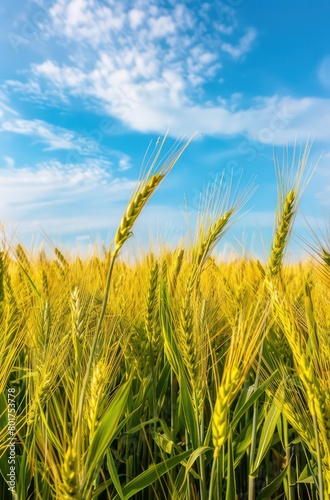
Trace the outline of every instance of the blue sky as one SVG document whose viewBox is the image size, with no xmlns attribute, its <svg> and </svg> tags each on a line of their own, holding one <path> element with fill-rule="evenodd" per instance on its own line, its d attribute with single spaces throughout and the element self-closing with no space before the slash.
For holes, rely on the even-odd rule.
<svg viewBox="0 0 330 500">
<path fill-rule="evenodd" d="M 252 177 L 256 177 L 257 190 L 247 207 L 252 210 L 242 217 L 226 237 L 226 242 L 240 249 L 239 240 L 263 256 L 262 237 L 267 247 L 273 226 L 276 197 L 273 152 L 281 156 L 284 147 L 305 142 L 309 134 L 313 139 L 311 162 L 316 162 L 322 156 L 312 180 L 305 191 L 296 225 L 297 232 L 305 233 L 306 219 L 321 224 L 328 217 L 330 185 L 329 161 L 330 87 L 330 39 L 328 33 L 330 6 L 325 1 L 237 0 L 198 2 L 192 1 L 38 0 L 3 0 L 0 7 L 0 212 L 8 231 L 17 228 L 17 236 L 28 245 L 45 232 L 51 240 L 72 245 L 88 245 L 99 237 L 105 241 L 113 233 L 129 195 L 137 180 L 142 159 L 151 140 L 154 144 L 170 127 L 169 147 L 179 134 L 187 136 L 198 129 L 198 135 L 181 158 L 141 218 L 135 232 L 136 242 L 149 241 L 150 234 L 163 234 L 166 241 L 173 241 L 186 231 L 184 198 L 192 214 L 196 209 L 196 200 L 203 187 L 224 170 L 228 176 L 234 170 L 234 184 L 239 178 L 242 186 Z M 295 255 L 302 251 L 294 243 Z"/>
</svg>

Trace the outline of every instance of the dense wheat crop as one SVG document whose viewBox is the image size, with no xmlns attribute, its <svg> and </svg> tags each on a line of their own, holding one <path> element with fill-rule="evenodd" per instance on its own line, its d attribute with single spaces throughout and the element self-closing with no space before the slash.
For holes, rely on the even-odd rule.
<svg viewBox="0 0 330 500">
<path fill-rule="evenodd" d="M 194 235 L 173 249 L 145 255 L 132 264 L 121 257 L 121 248 L 131 235 L 135 220 L 182 152 L 182 147 L 161 159 L 160 150 L 131 198 L 110 248 L 83 259 L 67 255 L 56 248 L 52 254 L 30 253 L 20 245 L 10 245 L 4 240 L 0 260 L 0 345 L 1 499 L 140 499 L 202 499 L 328 499 L 330 495 L 330 288 L 329 246 L 317 239 L 314 258 L 303 264 L 285 265 L 283 259 L 303 189 L 302 183 L 307 161 L 307 149 L 288 172 L 281 170 L 279 177 L 279 194 L 273 241 L 267 263 L 248 257 L 220 263 L 212 253 L 226 231 L 235 221 L 252 192 L 251 186 L 232 197 L 231 186 L 221 180 L 206 191 Z"/>
</svg>

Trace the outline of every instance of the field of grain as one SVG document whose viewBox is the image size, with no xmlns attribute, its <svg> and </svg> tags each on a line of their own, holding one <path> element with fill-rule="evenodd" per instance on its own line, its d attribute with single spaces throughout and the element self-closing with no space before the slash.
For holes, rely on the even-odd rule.
<svg viewBox="0 0 330 500">
<path fill-rule="evenodd" d="M 30 252 L 22 246 L 4 243 L 0 256 L 1 458 L 0 498 L 51 500 L 128 499 L 228 500 L 241 499 L 328 499 L 330 495 L 330 257 L 326 241 L 314 239 L 314 257 L 303 264 L 285 265 L 285 253 L 306 178 L 307 149 L 290 169 L 278 169 L 279 192 L 274 234 L 267 263 L 247 257 L 230 262 L 218 262 L 214 249 L 226 231 L 234 222 L 251 193 L 251 187 L 232 197 L 230 185 L 220 182 L 206 191 L 194 235 L 173 249 L 145 255 L 132 264 L 122 258 L 121 251 L 144 207 L 178 158 L 182 149 L 161 160 L 161 149 L 132 195 L 111 246 L 89 258 L 79 259 L 54 248 L 53 256 Z"/>
</svg>

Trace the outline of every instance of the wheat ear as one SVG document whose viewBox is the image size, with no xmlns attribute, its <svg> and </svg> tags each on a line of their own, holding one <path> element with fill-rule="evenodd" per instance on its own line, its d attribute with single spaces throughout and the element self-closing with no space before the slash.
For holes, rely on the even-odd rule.
<svg viewBox="0 0 330 500">
<path fill-rule="evenodd" d="M 149 286 L 147 302 L 146 315 L 145 324 L 150 346 L 154 357 L 154 363 L 156 359 L 158 351 L 157 322 L 157 313 L 158 309 L 157 298 L 158 283 L 159 277 L 159 265 L 157 261 L 156 261 L 150 270 L 149 281 Z"/>
<path fill-rule="evenodd" d="M 283 210 L 280 216 L 276 232 L 273 240 L 270 257 L 268 263 L 268 267 L 271 275 L 274 276 L 278 275 L 281 269 L 285 248 L 290 234 L 291 226 L 296 211 L 295 208 L 296 193 L 294 190 L 290 190 L 286 197 L 284 204 Z"/>
<path fill-rule="evenodd" d="M 218 390 L 217 397 L 212 420 L 212 428 L 213 442 L 215 449 L 214 454 L 214 458 L 218 458 L 221 448 L 227 439 L 228 423 L 228 418 L 230 407 L 237 392 L 237 388 L 239 385 L 242 377 L 241 372 L 238 368 L 236 368 L 227 371 L 223 380 Z"/>
<path fill-rule="evenodd" d="M 214 222 L 206 233 L 204 237 L 200 242 L 196 250 L 195 259 L 195 264 L 196 268 L 200 268 L 205 262 L 210 252 L 217 243 L 223 234 L 235 209 L 233 208 L 227 211 Z"/>
<path fill-rule="evenodd" d="M 115 238 L 115 245 L 114 254 L 118 254 L 118 253 L 125 242 L 131 235 L 131 231 L 136 220 L 144 207 L 165 176 L 164 174 L 154 174 L 142 188 L 137 193 L 129 204 L 123 216 L 120 224 L 117 230 Z"/>
<path fill-rule="evenodd" d="M 90 397 L 88 401 L 87 416 L 87 422 L 89 430 L 90 442 L 92 442 L 93 436 L 99 424 L 99 416 L 102 409 L 102 404 L 105 393 L 105 387 L 107 372 L 107 365 L 103 358 L 95 366 L 93 370 L 91 379 L 90 388 Z"/>
<path fill-rule="evenodd" d="M 133 225 L 148 201 L 177 161 L 194 136 L 193 136 L 178 150 L 174 149 L 174 153 L 165 155 L 163 166 L 157 169 L 157 162 L 166 139 L 166 136 L 165 136 L 160 147 L 157 152 L 149 170 L 140 184 L 135 191 L 126 209 L 116 233 L 115 238 L 115 246 L 113 256 L 117 256 L 125 241 L 131 236 Z"/>
<path fill-rule="evenodd" d="M 62 476 L 61 495 L 61 499 L 66 500 L 83 500 L 80 492 L 78 472 L 78 464 L 77 455 L 76 451 L 72 445 L 70 445 L 65 453 L 62 468 Z"/>
<path fill-rule="evenodd" d="M 60 250 L 56 247 L 54 250 L 56 256 L 59 261 L 63 267 L 63 268 L 67 269 L 69 268 L 69 264 L 68 262 Z"/>
</svg>

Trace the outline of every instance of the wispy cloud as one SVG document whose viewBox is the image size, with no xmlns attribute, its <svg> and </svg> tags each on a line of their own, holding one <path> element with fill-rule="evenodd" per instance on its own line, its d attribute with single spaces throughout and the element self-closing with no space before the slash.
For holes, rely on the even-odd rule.
<svg viewBox="0 0 330 500">
<path fill-rule="evenodd" d="M 119 171 L 124 171 L 132 168 L 132 160 L 128 154 L 118 150 L 109 148 L 103 143 L 109 124 L 105 119 L 98 128 L 80 133 L 76 131 L 67 129 L 39 119 L 27 119 L 20 116 L 11 106 L 7 97 L 0 93 L 0 133 L 6 133 L 11 135 L 26 136 L 31 137 L 33 144 L 41 144 L 44 150 L 48 152 L 62 150 L 67 151 L 67 162 L 69 163 L 73 161 L 79 164 L 89 157 L 97 156 L 100 163 L 103 158 L 111 159 L 113 168 Z M 6 160 L 8 166 L 15 161 L 12 157 Z"/>
<path fill-rule="evenodd" d="M 101 236 L 106 239 L 109 234 L 113 235 L 121 219 L 123 211 L 131 193 L 136 186 L 137 180 L 133 178 L 113 176 L 110 163 L 88 158 L 82 165 L 64 164 L 56 160 L 40 163 L 33 167 L 27 166 L 19 168 L 5 166 L 0 169 L 0 184 L 1 188 L 0 205 L 2 220 L 6 222 L 8 229 L 13 225 L 16 236 L 24 241 L 32 236 L 43 239 L 43 235 L 56 240 L 68 240 L 73 244 L 85 245 Z M 145 209 L 134 229 L 137 243 L 152 241 L 156 244 L 166 241 L 175 242 L 186 232 L 185 216 L 179 208 L 166 204 L 160 204 L 156 201 Z"/>
<path fill-rule="evenodd" d="M 15 160 L 11 157 L 8 156 L 4 156 L 5 166 L 6 168 L 10 169 L 14 168 L 15 164 Z"/>
<path fill-rule="evenodd" d="M 219 104 L 215 103 L 202 104 L 194 102 L 186 93 L 187 82 L 178 74 L 164 69 L 160 80 L 152 79 L 145 83 L 134 83 L 128 70 L 112 70 L 112 60 L 109 54 L 101 53 L 95 67 L 89 73 L 77 68 L 75 79 L 71 78 L 73 70 L 49 60 L 33 67 L 35 77 L 45 79 L 48 85 L 56 84 L 60 89 L 60 94 L 89 98 L 107 113 L 134 130 L 142 132 L 153 132 L 162 134 L 167 127 L 171 127 L 171 132 L 174 136 L 183 131 L 190 133 L 198 129 L 205 134 L 224 136 L 242 135 L 266 144 L 280 144 L 294 141 L 298 134 L 301 139 L 312 133 L 316 141 L 328 141 L 327 122 L 330 111 L 330 99 L 314 97 L 296 98 L 285 96 L 254 97 L 247 106 L 243 96 L 234 95 L 232 99 L 227 100 L 221 99 Z M 72 140 L 78 148 L 80 142 L 61 129 L 46 130 L 43 124 L 39 123 L 26 127 L 18 121 L 18 126 L 13 124 L 10 128 L 20 134 L 28 129 L 33 130 L 44 140 L 48 140 L 52 144 L 70 148 Z"/>
<path fill-rule="evenodd" d="M 240 58 L 251 50 L 252 45 L 255 40 L 257 36 L 257 31 L 253 28 L 249 28 L 246 34 L 240 38 L 237 44 L 233 45 L 227 42 L 222 44 L 222 50 L 227 53 L 235 59 L 239 59 Z"/>
<path fill-rule="evenodd" d="M 30 67 L 30 76 L 27 81 L 8 79 L 4 88 L 45 103 L 45 96 L 65 102 L 71 97 L 84 99 L 85 106 L 96 105 L 128 126 L 141 131 L 163 131 L 171 119 L 177 122 L 176 111 L 183 108 L 185 116 L 199 111 L 198 106 L 204 109 L 203 85 L 221 76 L 224 56 L 229 53 L 236 60 L 250 50 L 257 35 L 255 28 L 242 29 L 237 22 L 235 9 L 225 5 L 206 2 L 201 2 L 196 9 L 193 5 L 171 2 L 165 7 L 156 1 L 138 0 L 132 8 L 128 0 L 121 2 L 108 1 L 101 4 L 95 0 L 58 0 L 47 9 L 49 17 L 46 22 L 38 23 L 41 35 L 57 47 L 64 43 L 69 49 L 69 57 L 65 59 L 61 50 L 58 57 L 49 58 Z M 166 122 L 155 128 L 155 123 L 163 120 L 165 114 Z M 136 114 L 140 116 L 140 124 L 136 124 Z M 199 113 L 194 121 L 198 121 Z"/>
<path fill-rule="evenodd" d="M 6 88 L 29 95 L 33 99 L 56 98 L 62 102 L 75 98 L 83 99 L 84 105 L 100 109 L 134 131 L 162 134 L 169 126 L 173 135 L 183 132 L 190 133 L 196 130 L 213 136 L 245 136 L 251 140 L 269 144 L 292 143 L 296 137 L 306 138 L 311 132 L 316 141 L 328 141 L 326 124 L 330 110 L 330 99 L 313 97 L 297 98 L 289 95 L 283 96 L 277 95 L 251 98 L 248 102 L 241 96 L 226 100 L 214 94 L 211 100 L 204 90 L 204 84 L 220 77 L 226 54 L 237 62 L 251 50 L 257 37 L 257 30 L 251 26 L 245 29 L 239 27 L 235 10 L 227 6 L 202 2 L 197 9 L 187 5 L 170 2 L 166 9 L 157 2 L 137 1 L 133 9 L 127 0 L 120 2 L 108 1 L 101 4 L 95 0 L 57 0 L 49 9 L 49 19 L 38 27 L 44 36 L 57 45 L 64 44 L 70 47 L 70 58 L 56 57 L 31 65 L 28 81 L 7 81 Z M 58 144 L 69 147 L 72 140 L 64 131 L 57 131 Z M 45 131 L 40 123 L 34 126 L 42 140 L 48 140 L 53 131 Z M 326 59 L 320 71 L 326 74 Z M 25 129 L 20 125 L 18 132 Z M 73 140 L 78 148 L 79 141 Z"/>
<path fill-rule="evenodd" d="M 45 145 L 45 149 L 52 150 L 75 150 L 82 154 L 91 154 L 99 151 L 99 145 L 90 137 L 84 138 L 78 133 L 49 123 L 38 119 L 25 119 L 11 106 L 9 100 L 5 95 L 0 93 L 0 132 L 21 135 L 30 136 L 36 141 L 38 141 Z"/>
<path fill-rule="evenodd" d="M 90 140 L 86 141 L 79 134 L 61 127 L 56 126 L 40 120 L 28 120 L 20 118 L 14 118 L 7 120 L 3 120 L 0 124 L 0 132 L 5 132 L 13 134 L 32 136 L 38 143 L 38 141 L 44 144 L 46 150 L 75 150 L 82 154 L 92 153 L 98 151 L 98 146 L 95 142 Z"/>
<path fill-rule="evenodd" d="M 56 229 L 61 232 L 77 231 L 88 228 L 98 229 L 107 227 L 110 223 L 112 209 L 120 210 L 125 203 L 136 183 L 135 179 L 114 177 L 111 170 L 112 166 L 109 161 L 90 158 L 79 164 L 63 164 L 57 160 L 40 163 L 33 167 L 28 166 L 17 168 L 11 165 L 0 168 L 0 184 L 1 188 L 0 207 L 3 219 L 7 221 L 21 221 L 24 225 L 24 231 L 38 230 L 43 229 L 51 232 Z"/>
<path fill-rule="evenodd" d="M 9 115 L 12 119 L 13 116 L 18 116 L 18 113 L 10 106 L 8 98 L 4 92 L 0 89 L 0 120 L 2 120 Z"/>
</svg>

